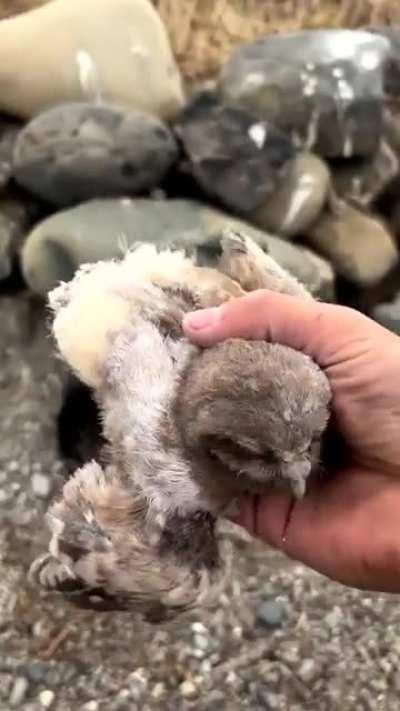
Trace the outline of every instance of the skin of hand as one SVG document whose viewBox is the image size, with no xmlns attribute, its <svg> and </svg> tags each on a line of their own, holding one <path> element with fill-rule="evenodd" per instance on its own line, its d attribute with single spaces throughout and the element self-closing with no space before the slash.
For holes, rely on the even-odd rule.
<svg viewBox="0 0 400 711">
<path fill-rule="evenodd" d="M 254 535 L 293 558 L 302 562 L 334 580 L 353 587 L 384 592 L 400 592 L 400 338 L 380 326 L 362 314 L 346 307 L 304 300 L 281 294 L 263 290 L 232 300 L 220 307 L 195 312 L 186 316 L 183 326 L 187 337 L 200 346 L 207 347 L 227 338 L 242 338 L 280 343 L 301 351 L 313 358 L 327 375 L 332 389 L 333 424 L 346 445 L 346 464 L 337 470 L 328 472 L 312 485 L 304 499 L 294 501 L 288 492 L 274 492 L 262 497 L 248 497 L 242 503 L 240 513 L 236 521 Z"/>
</svg>

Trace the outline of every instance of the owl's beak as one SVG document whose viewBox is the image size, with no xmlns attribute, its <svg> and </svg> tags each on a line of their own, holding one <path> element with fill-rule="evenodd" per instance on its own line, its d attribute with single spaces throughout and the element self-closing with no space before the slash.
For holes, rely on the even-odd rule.
<svg viewBox="0 0 400 711">
<path fill-rule="evenodd" d="M 306 490 L 306 482 L 311 470 L 311 461 L 304 459 L 286 463 L 281 473 L 286 481 L 287 479 L 295 497 L 299 499 L 304 497 Z"/>
</svg>

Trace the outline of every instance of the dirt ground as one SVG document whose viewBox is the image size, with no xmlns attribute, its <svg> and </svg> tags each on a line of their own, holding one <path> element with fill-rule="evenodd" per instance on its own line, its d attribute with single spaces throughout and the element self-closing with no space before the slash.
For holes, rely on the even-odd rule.
<svg viewBox="0 0 400 711">
<path fill-rule="evenodd" d="M 99 614 L 77 611 L 61 600 L 38 593 L 28 584 L 27 571 L 33 558 L 42 551 L 46 537 L 43 516 L 50 499 L 63 481 L 64 471 L 57 444 L 56 417 L 60 405 L 62 374 L 47 333 L 45 311 L 28 294 L 0 295 L 0 666 L 0 710 L 51 711 L 192 711 L 241 711 L 398 711 L 400 687 L 400 609 L 398 596 L 372 595 L 343 588 L 264 547 L 244 541 L 238 546 L 233 579 L 214 609 L 189 616 L 170 626 L 152 627 L 135 620 L 130 614 Z"/>
</svg>

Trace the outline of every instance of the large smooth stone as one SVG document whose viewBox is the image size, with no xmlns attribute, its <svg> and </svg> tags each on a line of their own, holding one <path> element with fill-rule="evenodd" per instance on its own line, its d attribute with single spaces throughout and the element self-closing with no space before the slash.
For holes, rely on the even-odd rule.
<svg viewBox="0 0 400 711">
<path fill-rule="evenodd" d="M 26 188 L 49 202 L 64 206 L 98 197 L 139 193 L 155 186 L 160 182 L 178 155 L 177 143 L 169 128 L 160 120 L 142 112 L 121 109 L 113 106 L 75 103 L 63 105 L 50 110 L 33 119 L 21 133 L 14 149 L 14 174 L 18 182 Z"/>
<path fill-rule="evenodd" d="M 166 30 L 157 12 L 149 0 L 54 0 L 42 7 L 0 22 L 0 110 L 23 117 L 30 117 L 54 105 L 71 101 L 102 101 L 115 103 L 150 112 L 162 118 L 173 118 L 183 106 L 183 92 L 180 74 L 173 56 Z"/>
<path fill-rule="evenodd" d="M 257 113 L 260 119 L 268 120 L 292 135 L 299 146 L 327 157 L 346 157 L 370 155 L 375 151 L 380 137 L 382 120 L 383 68 L 390 51 L 390 42 L 383 37 L 360 31 L 344 30 L 320 30 L 271 36 L 237 49 L 222 71 L 219 83 L 221 93 L 225 100 L 233 101 Z"/>
<path fill-rule="evenodd" d="M 325 263 L 310 252 L 259 230 L 244 222 L 219 211 L 189 200 L 123 199 L 94 200 L 55 214 L 35 227 L 24 244 L 22 263 L 25 279 L 32 290 L 40 294 L 45 294 L 61 280 L 69 281 L 80 264 L 118 257 L 130 245 L 137 241 L 148 242 L 185 249 L 188 254 L 195 254 L 202 259 L 212 253 L 216 233 L 228 226 L 245 231 L 259 243 L 277 262 L 300 280 L 313 294 L 333 298 L 333 273 Z"/>
<path fill-rule="evenodd" d="M 341 202 L 341 206 L 332 211 L 326 211 L 323 215 L 308 233 L 307 238 L 309 242 L 318 252 L 331 261 L 337 273 L 357 285 L 363 287 L 372 286 L 382 279 L 398 261 L 398 255 L 394 239 L 380 220 L 370 215 L 365 214 L 353 207 Z"/>
<path fill-rule="evenodd" d="M 251 113 L 242 108 L 229 106 L 220 101 L 216 95 L 210 92 L 202 92 L 195 96 L 180 118 L 176 128 L 183 145 L 190 171 L 205 193 L 217 198 L 227 207 L 239 212 L 249 213 L 263 203 L 268 195 L 273 192 L 289 161 L 294 155 L 294 148 L 291 139 L 266 121 L 260 121 Z"/>
<path fill-rule="evenodd" d="M 400 174 L 400 162 L 397 153 L 385 139 L 381 139 L 380 145 L 375 155 L 370 158 L 347 160 L 332 167 L 333 185 L 337 194 L 347 201 L 365 208 L 369 207 L 378 199 Z"/>
<path fill-rule="evenodd" d="M 319 216 L 327 199 L 330 183 L 330 171 L 325 162 L 313 154 L 305 153 L 299 153 L 292 162 L 286 176 L 280 182 L 274 193 L 266 198 L 265 202 L 255 213 L 250 215 L 249 219 L 263 229 L 291 238 L 304 233 Z"/>
<path fill-rule="evenodd" d="M 389 58 L 386 61 L 384 67 L 384 87 L 385 93 L 388 99 L 396 99 L 400 94 L 400 26 L 385 26 L 372 26 L 364 28 L 369 32 L 379 35 L 389 41 L 391 50 Z"/>
</svg>

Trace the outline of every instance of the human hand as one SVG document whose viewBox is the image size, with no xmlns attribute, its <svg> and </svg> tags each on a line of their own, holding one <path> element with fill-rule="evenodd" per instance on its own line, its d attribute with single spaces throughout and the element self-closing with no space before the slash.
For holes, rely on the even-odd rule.
<svg viewBox="0 0 400 711">
<path fill-rule="evenodd" d="M 302 300 L 269 291 L 257 291 L 216 308 L 188 315 L 184 322 L 185 334 L 194 342 L 202 346 L 208 346 L 227 338 L 237 337 L 281 343 L 306 353 L 312 357 L 326 373 L 331 385 L 333 396 L 332 406 L 335 426 L 345 441 L 348 451 L 348 465 L 314 485 L 303 500 L 294 501 L 289 493 L 273 492 L 263 497 L 250 497 L 244 500 L 237 521 L 252 534 L 324 574 L 347 585 L 381 591 L 400 592 L 400 339 L 363 315 L 345 307 Z"/>
</svg>

